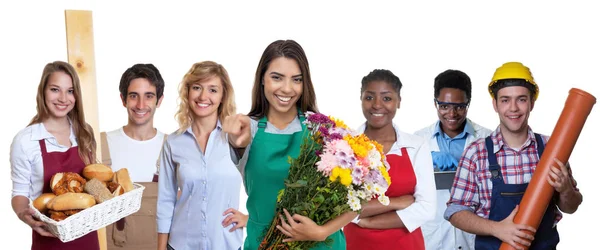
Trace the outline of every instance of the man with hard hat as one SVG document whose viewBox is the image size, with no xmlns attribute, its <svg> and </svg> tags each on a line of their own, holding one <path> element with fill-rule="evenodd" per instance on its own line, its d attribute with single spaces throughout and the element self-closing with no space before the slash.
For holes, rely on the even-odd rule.
<svg viewBox="0 0 600 250">
<path fill-rule="evenodd" d="M 519 244 L 526 246 L 533 250 L 540 249 L 555 249 L 559 241 L 559 237 L 556 225 L 562 217 L 561 211 L 567 213 L 574 213 L 582 201 L 582 196 L 577 187 L 569 166 L 555 159 L 555 163 L 549 170 L 548 183 L 555 188 L 554 198 L 548 207 L 537 230 L 527 225 L 513 223 L 520 202 L 542 154 L 549 137 L 532 132 L 528 124 L 529 115 L 538 96 L 539 90 L 529 69 L 519 62 L 507 62 L 497 69 L 488 88 L 489 92 L 493 99 L 493 106 L 499 117 L 500 123 L 496 130 L 488 137 L 477 140 L 467 147 L 460 161 L 451 191 L 451 195 L 444 217 L 456 227 L 476 235 L 475 249 L 498 249 L 503 241 L 520 250 Z M 533 237 L 521 230 L 528 230 L 536 233 Z"/>
<path fill-rule="evenodd" d="M 434 123 L 414 133 L 429 141 L 434 166 L 437 195 L 436 214 L 435 219 L 427 222 L 421 227 L 425 240 L 426 250 L 453 250 L 457 249 L 468 250 L 474 249 L 475 235 L 463 231 L 454 227 L 443 216 L 447 201 L 450 197 L 450 190 L 456 172 L 456 168 L 465 148 L 477 139 L 489 136 L 492 131 L 478 124 L 467 118 L 468 108 L 471 101 L 471 92 L 472 86 L 470 77 L 460 70 L 448 69 L 437 75 L 434 80 L 434 104 L 439 119 Z"/>
</svg>

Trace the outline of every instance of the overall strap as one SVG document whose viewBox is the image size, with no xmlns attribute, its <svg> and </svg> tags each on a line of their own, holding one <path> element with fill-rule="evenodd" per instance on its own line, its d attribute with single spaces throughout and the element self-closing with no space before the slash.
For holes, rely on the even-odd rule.
<svg viewBox="0 0 600 250">
<path fill-rule="evenodd" d="M 258 131 L 264 131 L 264 130 L 266 127 L 267 123 L 267 119 L 266 115 L 259 119 L 258 124 Z M 303 124 L 305 117 L 304 113 L 300 112 L 302 111 L 298 109 L 297 114 L 298 117 L 304 129 L 304 124 Z"/>
<path fill-rule="evenodd" d="M 492 142 L 491 136 L 487 136 L 485 140 L 486 145 L 486 149 L 488 153 L 488 157 L 489 169 L 492 175 L 492 180 L 495 186 L 496 182 L 500 183 L 504 183 L 502 176 L 500 167 L 497 161 L 497 158 L 494 149 L 493 140 Z"/>
<path fill-rule="evenodd" d="M 544 142 L 542 136 L 539 134 L 535 133 L 535 136 L 537 144 L 537 152 L 540 159 L 541 159 L 543 152 L 545 148 Z"/>
</svg>

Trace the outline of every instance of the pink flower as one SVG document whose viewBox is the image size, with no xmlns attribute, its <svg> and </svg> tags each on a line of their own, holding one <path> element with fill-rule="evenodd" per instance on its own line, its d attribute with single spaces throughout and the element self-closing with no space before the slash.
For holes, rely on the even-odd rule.
<svg viewBox="0 0 600 250">
<path fill-rule="evenodd" d="M 331 170 L 335 167 L 339 165 L 338 160 L 336 156 L 329 152 L 326 151 L 321 154 L 321 159 L 316 164 L 318 171 L 322 172 L 327 176 L 331 175 Z"/>
</svg>

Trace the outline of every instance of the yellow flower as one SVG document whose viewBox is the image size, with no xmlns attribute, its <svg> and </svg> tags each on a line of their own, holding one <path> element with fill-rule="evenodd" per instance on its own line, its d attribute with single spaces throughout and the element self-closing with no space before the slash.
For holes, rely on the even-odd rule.
<svg viewBox="0 0 600 250">
<path fill-rule="evenodd" d="M 341 167 L 337 166 L 332 169 L 331 174 L 329 178 L 331 182 L 335 182 L 340 175 L 340 168 Z"/>
<path fill-rule="evenodd" d="M 336 127 L 342 128 L 344 129 L 348 129 L 348 126 L 341 120 L 334 118 L 336 117 L 329 116 L 329 119 L 333 121 L 334 121 Z"/>
<path fill-rule="evenodd" d="M 366 157 L 368 155 L 368 151 L 373 147 L 373 144 L 369 143 L 369 139 L 363 134 L 360 135 L 355 137 L 348 135 L 347 134 L 344 138 L 345 141 L 347 141 L 357 157 L 362 158 Z"/>
<path fill-rule="evenodd" d="M 341 169 L 340 178 L 340 183 L 345 186 L 347 187 L 352 184 L 352 180 L 351 171 L 350 169 Z"/>
<path fill-rule="evenodd" d="M 388 186 L 391 185 L 391 179 L 388 172 L 384 166 L 380 166 L 379 169 L 382 175 L 388 184 Z"/>
</svg>

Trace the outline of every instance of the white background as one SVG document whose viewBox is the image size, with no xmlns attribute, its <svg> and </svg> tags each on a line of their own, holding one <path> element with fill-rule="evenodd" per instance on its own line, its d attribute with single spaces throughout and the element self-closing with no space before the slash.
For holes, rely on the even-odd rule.
<svg viewBox="0 0 600 250">
<path fill-rule="evenodd" d="M 0 212 L 3 225 L 0 229 L 1 243 L 13 245 L 12 249 L 29 249 L 32 231 L 14 215 L 10 205 L 11 186 L 9 157 L 10 145 L 15 134 L 25 127 L 35 113 L 35 95 L 43 67 L 48 61 L 67 60 L 64 9 L 93 10 L 100 125 L 100 131 L 113 130 L 126 123 L 127 115 L 119 100 L 118 83 L 123 71 L 135 63 L 154 63 L 160 70 L 166 82 L 165 97 L 155 116 L 155 126 L 166 133 L 177 129 L 175 117 L 178 82 L 193 63 L 205 60 L 213 60 L 224 65 L 229 72 L 235 89 L 238 112 L 249 112 L 253 78 L 260 56 L 267 45 L 276 39 L 294 39 L 304 47 L 309 60 L 320 110 L 345 120 L 350 126 L 357 127 L 364 119 L 360 110 L 359 91 L 361 78 L 375 68 L 387 68 L 397 74 L 403 83 L 401 108 L 394 119 L 403 131 L 412 132 L 434 122 L 437 118 L 433 103 L 433 79 L 439 73 L 449 68 L 460 69 L 470 75 L 473 83 L 473 97 L 468 116 L 476 122 L 492 129 L 496 128 L 498 120 L 486 88 L 496 68 L 506 61 L 520 61 L 530 67 L 540 88 L 540 95 L 530 118 L 530 125 L 536 132 L 551 134 L 571 87 L 580 88 L 596 96 L 600 96 L 598 77 L 600 52 L 597 34 L 600 18 L 591 4 L 572 1 L 561 3 L 512 1 L 451 3 L 422 1 L 417 4 L 380 3 L 354 4 L 348 2 L 302 1 L 245 2 L 114 1 L 1 1 L 0 6 L 0 72 L 3 96 L 0 100 L 4 118 L 0 143 L 0 161 L 4 167 L 0 168 Z M 574 215 L 566 215 L 559 225 L 561 241 L 558 249 L 589 249 L 594 243 L 600 219 L 597 213 L 600 204 L 596 192 L 598 182 L 597 135 L 592 129 L 600 126 L 597 106 L 588 118 L 570 160 L 585 200 Z M 246 198 L 242 191 L 241 201 Z"/>
</svg>

